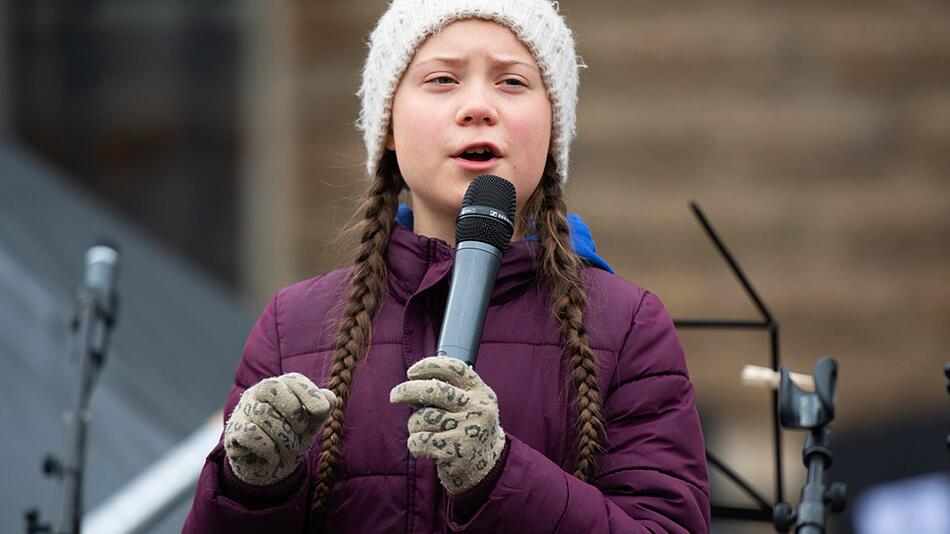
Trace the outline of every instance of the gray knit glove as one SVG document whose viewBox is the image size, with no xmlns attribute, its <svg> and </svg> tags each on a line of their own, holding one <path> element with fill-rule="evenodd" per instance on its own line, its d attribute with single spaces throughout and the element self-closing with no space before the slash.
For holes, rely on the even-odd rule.
<svg viewBox="0 0 950 534">
<path fill-rule="evenodd" d="M 310 449 L 318 432 L 336 404 L 336 397 L 331 391 L 317 387 L 304 375 L 297 373 L 288 373 L 275 378 L 265 379 L 245 391 L 231 415 L 224 432 L 224 446 L 232 472 L 240 480 L 253 486 L 266 486 L 281 481 L 291 474 Z"/>
<path fill-rule="evenodd" d="M 494 393 L 468 365 L 459 360 L 443 356 L 433 356 L 421 360 L 410 367 L 407 372 L 409 380 L 398 385 L 390 393 L 390 403 L 420 407 L 428 404 L 409 417 L 408 428 L 409 432 L 408 447 L 414 458 L 428 458 L 436 461 L 439 479 L 444 487 L 453 495 L 461 494 L 477 485 L 490 471 L 504 449 L 506 437 L 500 425 L 497 399 Z"/>
</svg>

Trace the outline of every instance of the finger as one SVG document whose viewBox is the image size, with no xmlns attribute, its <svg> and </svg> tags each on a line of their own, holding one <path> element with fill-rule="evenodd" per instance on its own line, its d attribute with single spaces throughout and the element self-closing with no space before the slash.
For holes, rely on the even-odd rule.
<svg viewBox="0 0 950 534">
<path fill-rule="evenodd" d="M 461 422 L 450 430 L 440 432 L 422 431 L 417 434 L 431 434 L 431 440 L 419 443 L 431 445 L 435 449 L 445 452 L 443 456 L 448 457 L 452 456 L 461 458 L 466 450 L 470 453 L 474 449 L 481 449 L 486 447 L 495 439 L 498 432 L 498 426 L 489 421 L 484 421 L 473 419 Z"/>
<path fill-rule="evenodd" d="M 463 424 L 451 430 L 441 432 L 423 431 L 410 433 L 407 446 L 415 458 L 427 458 L 435 460 L 465 460 L 477 463 L 484 451 L 490 450 L 492 440 L 497 439 L 498 429 L 497 425 L 485 424 Z"/>
<path fill-rule="evenodd" d="M 408 422 L 408 431 L 411 433 L 426 431 L 431 432 L 441 432 L 453 430 L 459 426 L 462 414 L 453 414 L 443 409 L 432 407 L 428 407 L 420 410 L 411 415 Z"/>
<path fill-rule="evenodd" d="M 326 397 L 331 406 L 329 411 L 332 412 L 335 408 L 339 402 L 337 397 L 332 390 L 321 388 L 320 390 L 322 394 Z"/>
<path fill-rule="evenodd" d="M 279 455 L 273 451 L 277 448 L 267 435 L 258 429 L 256 435 L 248 433 L 231 437 L 225 444 L 226 453 L 232 469 L 238 477 L 244 480 L 248 478 L 264 478 L 273 470 L 273 466 L 279 462 Z"/>
<path fill-rule="evenodd" d="M 276 454 L 282 454 L 298 447 L 300 442 L 300 435 L 294 431 L 293 427 L 280 413 L 275 407 L 268 403 L 254 400 L 249 400 L 243 408 L 245 417 L 248 422 L 254 424 L 273 441 Z"/>
<path fill-rule="evenodd" d="M 471 397 L 467 392 L 440 380 L 431 379 L 429 380 L 411 380 L 397 385 L 390 393 L 390 402 L 394 404 L 404 404 L 413 406 L 418 408 L 424 405 L 428 405 L 454 412 L 462 411 L 471 403 Z"/>
<path fill-rule="evenodd" d="M 275 378 L 265 380 L 260 383 L 254 393 L 254 400 L 268 404 L 279 413 L 276 417 L 290 424 L 292 431 L 299 434 L 305 431 L 309 422 L 309 413 L 305 410 L 300 398 L 293 392 L 287 383 L 280 379 Z"/>
<path fill-rule="evenodd" d="M 429 432 L 425 431 L 410 434 L 407 444 L 408 448 L 415 458 L 425 458 L 442 461 L 447 460 L 466 459 L 472 455 L 472 447 L 464 441 L 464 433 L 458 429 L 446 432 Z"/>
<path fill-rule="evenodd" d="M 303 375 L 298 373 L 289 373 L 280 377 L 281 382 L 287 385 L 292 392 L 296 395 L 303 408 L 316 419 L 321 421 L 325 419 L 336 404 L 336 397 L 331 391 L 319 388 Z"/>
<path fill-rule="evenodd" d="M 225 432 L 224 446 L 230 458 L 253 464 L 259 463 L 267 464 L 267 458 L 275 456 L 276 447 L 271 437 L 255 423 L 251 422 L 240 414 L 236 414 L 229 419 Z"/>
<path fill-rule="evenodd" d="M 481 384 L 481 379 L 469 365 L 462 361 L 454 358 L 443 356 L 433 356 L 422 359 L 411 366 L 407 371 L 407 377 L 412 380 L 419 379 L 438 379 L 465 390 L 469 390 Z"/>
</svg>

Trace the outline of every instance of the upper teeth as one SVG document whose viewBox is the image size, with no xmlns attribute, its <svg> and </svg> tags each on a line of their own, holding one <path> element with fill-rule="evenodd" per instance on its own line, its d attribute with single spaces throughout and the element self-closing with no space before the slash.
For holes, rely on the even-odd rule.
<svg viewBox="0 0 950 534">
<path fill-rule="evenodd" d="M 475 148 L 471 148 L 466 150 L 465 153 L 468 154 L 473 153 L 478 154 L 482 154 L 487 152 L 490 153 L 492 152 L 491 148 L 485 147 L 477 147 Z"/>
</svg>

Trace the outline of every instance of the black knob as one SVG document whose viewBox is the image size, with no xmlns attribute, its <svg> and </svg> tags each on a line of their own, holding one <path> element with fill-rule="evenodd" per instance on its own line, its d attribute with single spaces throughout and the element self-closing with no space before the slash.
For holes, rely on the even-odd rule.
<svg viewBox="0 0 950 534">
<path fill-rule="evenodd" d="M 24 519 L 26 523 L 26 530 L 28 534 L 39 534 L 52 532 L 50 525 L 40 522 L 40 514 L 38 508 L 32 508 L 24 512 Z"/>
<path fill-rule="evenodd" d="M 63 476 L 64 469 L 62 463 L 54 456 L 48 453 L 44 458 L 42 465 L 42 471 L 46 476 L 59 478 Z"/>
<path fill-rule="evenodd" d="M 780 502 L 775 505 L 773 509 L 773 522 L 777 532 L 787 533 L 793 524 L 794 526 L 796 513 L 788 504 Z"/>
<path fill-rule="evenodd" d="M 846 484 L 839 482 L 834 482 L 826 492 L 825 499 L 830 505 L 833 513 L 839 513 L 845 510 L 846 504 L 846 497 L 847 495 Z"/>
</svg>

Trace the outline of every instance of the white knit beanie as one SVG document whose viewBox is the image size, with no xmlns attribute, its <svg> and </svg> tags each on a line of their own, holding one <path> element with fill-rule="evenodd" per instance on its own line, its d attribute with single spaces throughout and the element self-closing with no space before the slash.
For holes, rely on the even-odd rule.
<svg viewBox="0 0 950 534">
<path fill-rule="evenodd" d="M 356 126 L 362 133 L 367 152 L 366 168 L 369 177 L 375 176 L 382 156 L 390 121 L 394 93 L 417 48 L 431 35 L 453 21 L 475 18 L 493 21 L 510 28 L 532 53 L 539 66 L 553 108 L 551 153 L 557 165 L 557 174 L 562 184 L 567 182 L 570 144 L 575 135 L 578 71 L 583 64 L 576 55 L 573 37 L 560 13 L 556 2 L 545 0 L 393 0 L 369 37 L 369 50 L 364 67 L 361 87 L 357 94 L 361 97 L 361 112 Z"/>
</svg>

